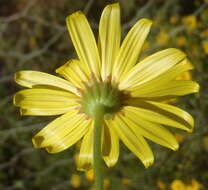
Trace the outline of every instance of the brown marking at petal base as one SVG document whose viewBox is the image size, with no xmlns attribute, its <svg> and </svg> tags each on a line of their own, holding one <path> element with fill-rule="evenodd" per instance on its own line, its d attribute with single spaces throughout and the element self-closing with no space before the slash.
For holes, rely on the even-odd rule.
<svg viewBox="0 0 208 190">
<path fill-rule="evenodd" d="M 77 87 L 76 89 L 81 96 L 83 93 L 83 89 Z"/>
<path fill-rule="evenodd" d="M 111 82 L 112 78 L 112 75 L 110 75 L 106 78 L 108 79 L 104 82 Z"/>
<path fill-rule="evenodd" d="M 111 120 L 115 120 L 115 115 L 117 114 L 114 114 L 110 119 L 109 117 L 109 121 L 111 118 Z"/>
<path fill-rule="evenodd" d="M 34 136 L 32 140 L 35 148 L 40 148 L 41 146 L 41 145 L 45 139 L 43 136 Z"/>
<path fill-rule="evenodd" d="M 90 117 L 86 115 L 85 120 L 90 120 L 91 118 Z"/>
<path fill-rule="evenodd" d="M 94 73 L 91 72 L 90 75 L 91 78 L 94 82 L 96 79 L 96 78 L 94 74 Z"/>
<path fill-rule="evenodd" d="M 78 114 L 84 114 L 84 113 L 80 108 L 77 113 Z"/>
<path fill-rule="evenodd" d="M 84 81 L 81 81 L 84 86 L 87 87 L 88 86 L 88 82 Z"/>
<path fill-rule="evenodd" d="M 119 111 L 121 112 L 117 113 L 125 117 L 125 113 L 123 111 Z"/>
<path fill-rule="evenodd" d="M 77 109 L 81 108 L 81 99 L 74 101 L 78 104 L 80 105 L 75 106 L 75 110 L 77 107 Z"/>
</svg>

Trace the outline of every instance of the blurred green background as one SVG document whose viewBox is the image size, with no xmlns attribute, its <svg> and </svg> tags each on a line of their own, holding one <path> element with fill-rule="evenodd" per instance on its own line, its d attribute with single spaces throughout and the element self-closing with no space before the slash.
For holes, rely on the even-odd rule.
<svg viewBox="0 0 208 190">
<path fill-rule="evenodd" d="M 81 10 L 85 12 L 95 33 L 97 33 L 99 21 L 102 10 L 107 4 L 116 1 L 92 0 L 87 1 L 81 0 L 0 0 L 0 7 L 0 190 L 47 190 L 92 189 L 92 173 L 77 172 L 75 164 L 75 156 L 78 151 L 77 145 L 61 153 L 49 155 L 45 150 L 33 149 L 31 139 L 34 134 L 55 117 L 21 117 L 17 109 L 12 104 L 12 95 L 21 88 L 13 80 L 14 72 L 24 69 L 44 71 L 54 74 L 55 69 L 66 62 L 69 58 L 77 57 L 65 26 L 65 18 L 74 11 Z M 111 190 L 145 190 L 156 189 L 189 190 L 208 190 L 208 130 L 207 126 L 208 98 L 208 0 L 119 0 L 122 10 L 122 31 L 124 36 L 132 25 L 140 18 L 145 17 L 152 19 L 154 23 L 151 32 L 143 49 L 143 56 L 168 47 L 174 47 L 182 49 L 186 52 L 196 68 L 192 73 L 193 80 L 199 81 L 201 88 L 200 94 L 187 96 L 177 100 L 177 104 L 191 113 L 195 117 L 196 128 L 193 134 L 188 134 L 178 131 L 174 132 L 180 144 L 180 148 L 176 153 L 155 144 L 151 144 L 155 157 L 155 164 L 146 170 L 138 159 L 134 156 L 122 145 L 119 161 L 115 167 L 106 170 L 105 188 Z"/>
</svg>

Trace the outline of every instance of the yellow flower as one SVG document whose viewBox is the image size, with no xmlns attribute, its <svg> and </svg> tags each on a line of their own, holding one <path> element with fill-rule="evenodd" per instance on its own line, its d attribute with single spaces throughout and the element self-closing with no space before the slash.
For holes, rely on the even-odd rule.
<svg viewBox="0 0 208 190">
<path fill-rule="evenodd" d="M 199 57 L 200 53 L 199 51 L 200 51 L 198 46 L 194 44 L 192 45 L 191 46 L 191 51 L 193 55 L 197 57 L 198 55 Z"/>
<path fill-rule="evenodd" d="M 178 133 L 175 133 L 175 137 L 179 143 L 183 142 L 185 137 L 183 137 L 185 136 Z"/>
<path fill-rule="evenodd" d="M 206 55 L 207 53 L 208 55 L 208 40 L 207 40 L 203 42 L 202 45 L 203 49 Z"/>
<path fill-rule="evenodd" d="M 186 16 L 182 18 L 182 21 L 185 25 L 187 29 L 192 30 L 197 28 L 197 21 L 196 16 L 188 15 L 190 16 Z"/>
<path fill-rule="evenodd" d="M 206 149 L 208 149 L 208 136 L 204 136 L 206 137 L 203 137 L 203 144 Z"/>
<path fill-rule="evenodd" d="M 170 19 L 170 23 L 172 24 L 176 24 L 178 21 L 178 17 L 174 16 L 171 16 Z"/>
<path fill-rule="evenodd" d="M 201 37 L 203 38 L 208 37 L 208 29 L 203 30 L 200 34 L 200 38 Z"/>
<path fill-rule="evenodd" d="M 157 186 L 160 188 L 158 189 L 164 190 L 166 188 L 166 184 L 162 181 L 158 181 L 157 184 Z"/>
<path fill-rule="evenodd" d="M 177 45 L 182 47 L 186 45 L 186 38 L 182 36 L 176 38 L 176 43 Z"/>
<path fill-rule="evenodd" d="M 89 181 L 93 181 L 94 179 L 94 173 L 92 169 L 91 169 L 87 171 L 86 171 L 85 175 L 87 180 Z"/>
<path fill-rule="evenodd" d="M 157 43 L 161 46 L 163 46 L 167 44 L 169 40 L 169 36 L 165 30 L 161 29 L 157 37 L 156 38 Z"/>
<path fill-rule="evenodd" d="M 186 186 L 186 190 L 199 190 L 201 188 L 201 184 L 197 181 L 198 180 L 192 179 L 190 184 Z"/>
<path fill-rule="evenodd" d="M 183 181 L 177 179 L 175 180 L 171 183 L 171 190 L 186 190 L 185 187 L 185 183 L 184 185 Z"/>
<path fill-rule="evenodd" d="M 109 188 L 110 184 L 110 180 L 107 178 L 105 178 L 104 181 L 104 189 L 107 190 Z"/>
<path fill-rule="evenodd" d="M 123 185 L 128 185 L 132 184 L 132 180 L 128 178 L 123 178 L 122 177 L 121 182 Z"/>
<path fill-rule="evenodd" d="M 79 188 L 81 184 L 80 176 L 76 174 L 72 174 L 71 179 L 70 177 L 70 182 L 71 186 L 75 188 Z"/>
<path fill-rule="evenodd" d="M 95 38 L 88 22 L 85 16 L 82 12 L 75 12 L 66 19 L 67 25 L 70 35 L 78 56 L 78 60 L 72 59 L 55 71 L 59 74 L 62 75 L 65 79 L 45 73 L 37 71 L 20 71 L 15 74 L 15 81 L 20 85 L 29 88 L 18 92 L 14 97 L 14 104 L 19 107 L 22 115 L 62 115 L 50 123 L 33 137 L 32 141 L 35 147 L 40 148 L 44 148 L 50 153 L 58 153 L 70 147 L 80 140 L 82 141 L 78 158 L 77 163 L 79 170 L 86 170 L 91 169 L 93 156 L 93 110 L 96 105 L 102 105 L 105 109 L 105 115 L 102 133 L 102 156 L 108 167 L 114 166 L 118 160 L 119 152 L 119 139 L 141 160 L 145 167 L 149 166 L 153 163 L 154 157 L 151 149 L 145 139 L 145 137 L 161 145 L 174 150 L 178 150 L 178 144 L 174 136 L 169 130 L 164 127 L 165 125 L 185 130 L 191 132 L 194 126 L 194 122 L 191 115 L 179 108 L 160 102 L 163 99 L 173 98 L 184 95 L 197 92 L 199 88 L 197 83 L 190 80 L 175 80 L 177 76 L 186 71 L 193 69 L 186 55 L 179 50 L 172 48 L 160 51 L 138 62 L 138 60 L 142 47 L 151 27 L 152 22 L 147 19 L 141 19 L 134 25 L 120 45 L 121 37 L 120 14 L 119 3 L 106 6 L 101 17 L 99 27 L 99 45 L 96 44 Z"/>
</svg>

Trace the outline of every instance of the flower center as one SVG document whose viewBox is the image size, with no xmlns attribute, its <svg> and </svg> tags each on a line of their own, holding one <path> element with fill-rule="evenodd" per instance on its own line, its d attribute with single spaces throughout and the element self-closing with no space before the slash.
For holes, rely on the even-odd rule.
<svg viewBox="0 0 208 190">
<path fill-rule="evenodd" d="M 82 111 L 90 117 L 93 118 L 94 116 L 94 107 L 98 105 L 103 107 L 105 114 L 105 118 L 108 119 L 113 118 L 114 114 L 120 110 L 122 105 L 122 101 L 123 93 L 120 91 L 119 91 L 117 87 L 112 85 L 110 82 L 95 82 L 91 85 L 86 87 L 85 91 L 82 96 L 82 100 L 81 103 L 82 107 Z"/>
</svg>

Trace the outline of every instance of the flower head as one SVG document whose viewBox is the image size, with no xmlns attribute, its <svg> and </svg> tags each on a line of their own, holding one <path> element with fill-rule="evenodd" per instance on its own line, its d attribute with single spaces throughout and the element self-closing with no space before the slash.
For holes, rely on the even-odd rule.
<svg viewBox="0 0 208 190">
<path fill-rule="evenodd" d="M 186 189 L 185 185 L 182 180 L 178 179 L 174 180 L 171 184 L 171 190 L 185 190 Z"/>
<path fill-rule="evenodd" d="M 193 179 L 192 179 L 190 183 L 186 186 L 186 190 L 197 190 L 201 189 L 202 186 L 197 180 Z"/>
<path fill-rule="evenodd" d="M 182 22 L 183 22 L 187 29 L 192 30 L 197 28 L 197 24 L 198 25 L 196 16 L 191 15 L 187 15 L 189 16 L 186 16 L 182 18 Z"/>
<path fill-rule="evenodd" d="M 50 153 L 56 153 L 65 150 L 80 140 L 82 140 L 78 161 L 78 169 L 85 170 L 90 169 L 92 164 L 93 142 L 93 136 L 92 138 L 94 120 L 93 115 L 94 107 L 98 104 L 103 106 L 105 111 L 105 116 L 102 134 L 102 155 L 104 160 L 109 167 L 113 166 L 117 162 L 119 154 L 119 141 L 121 140 L 142 162 L 147 167 L 152 164 L 154 159 L 153 154 L 146 140 L 146 138 L 170 149 L 177 150 L 178 144 L 174 136 L 163 126 L 173 127 L 185 130 L 189 132 L 193 130 L 194 122 L 192 117 L 186 112 L 178 108 L 163 102 L 165 100 L 188 94 L 198 92 L 198 84 L 190 80 L 175 80 L 179 75 L 193 68 L 185 54 L 179 50 L 172 48 L 160 51 L 140 61 L 139 58 L 142 48 L 151 26 L 152 22 L 147 19 L 140 19 L 131 29 L 121 44 L 120 8 L 118 4 L 107 5 L 100 18 L 98 45 L 88 22 L 84 14 L 79 11 L 66 18 L 67 24 L 70 35 L 78 56 L 77 60 L 70 60 L 55 71 L 65 79 L 45 73 L 36 71 L 20 71 L 15 74 L 15 81 L 22 86 L 30 88 L 17 93 L 14 97 L 14 104 L 19 107 L 22 115 L 62 115 L 50 123 L 37 134 L 32 139 L 34 146 L 38 148 L 44 148 Z"/>
</svg>

